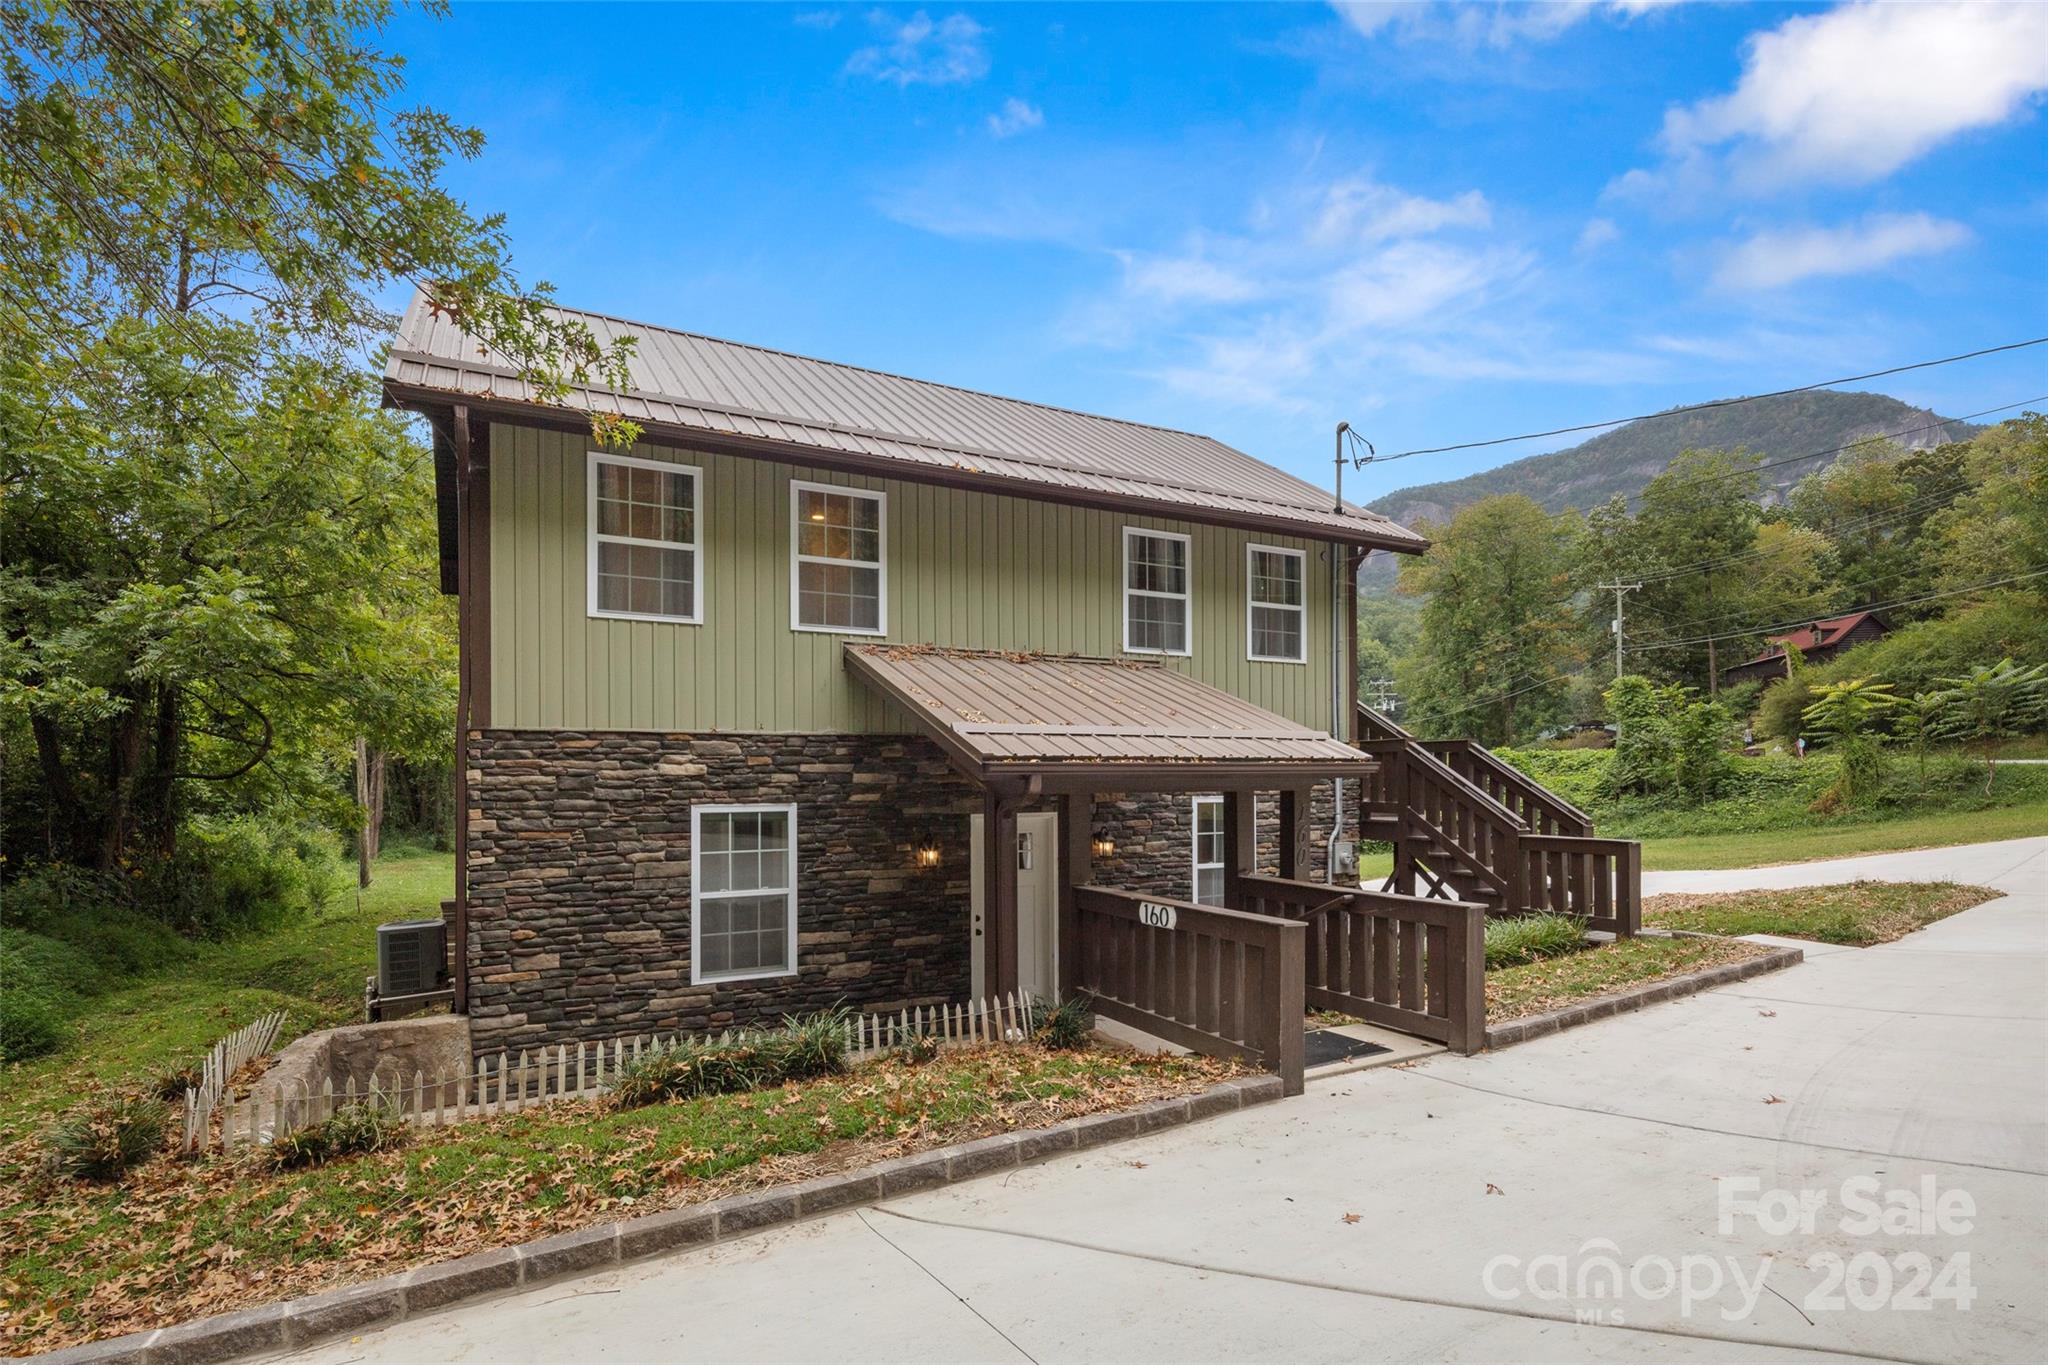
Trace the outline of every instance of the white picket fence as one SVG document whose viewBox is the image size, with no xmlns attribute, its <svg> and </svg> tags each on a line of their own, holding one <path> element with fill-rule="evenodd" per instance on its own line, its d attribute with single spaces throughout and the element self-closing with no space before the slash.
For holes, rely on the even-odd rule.
<svg viewBox="0 0 2048 1365">
<path fill-rule="evenodd" d="M 187 1090 L 184 1104 L 183 1151 L 194 1152 L 206 1144 L 213 1114 L 220 1105 L 231 1077 L 249 1062 L 268 1053 L 274 1045 L 284 1022 L 283 1011 L 276 1011 L 259 1019 L 216 1042 L 203 1061 L 199 1086 Z"/>
<path fill-rule="evenodd" d="M 481 1058 L 465 1073 L 378 1073 L 360 1090 L 350 1077 L 338 1089 L 330 1077 L 315 1091 L 303 1082 L 287 1087 L 255 1087 L 242 1096 L 217 1090 L 194 1128 L 194 1101 L 187 1097 L 187 1150 L 205 1143 L 211 1113 L 220 1112 L 219 1141 L 225 1149 L 269 1142 L 282 1133 L 326 1119 L 341 1109 L 361 1102 L 384 1106 L 414 1125 L 431 1126 L 508 1113 L 539 1103 L 593 1096 L 606 1090 L 619 1072 L 650 1050 L 682 1043 L 689 1035 L 659 1034 L 559 1045 Z M 1023 1042 L 1031 1032 L 1030 1004 L 1015 994 L 967 1004 L 853 1016 L 845 1023 L 848 1060 L 862 1060 L 926 1036 L 948 1046 Z M 743 1042 L 759 1031 L 727 1031 L 714 1036 L 720 1042 Z"/>
</svg>

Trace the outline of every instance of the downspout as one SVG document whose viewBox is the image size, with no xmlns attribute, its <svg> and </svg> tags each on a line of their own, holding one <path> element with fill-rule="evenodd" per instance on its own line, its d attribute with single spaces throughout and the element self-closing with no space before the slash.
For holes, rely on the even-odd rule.
<svg viewBox="0 0 2048 1365">
<path fill-rule="evenodd" d="M 1345 662 L 1343 608 L 1346 597 L 1342 587 L 1347 557 L 1340 543 L 1332 540 L 1329 548 L 1331 571 L 1332 739 L 1346 741 L 1349 731 L 1343 711 L 1347 690 L 1343 673 Z M 1334 884 L 1336 851 L 1343 824 L 1345 783 L 1342 777 L 1333 779 L 1333 825 L 1326 847 L 1325 866 L 1326 884 Z M 1342 495 L 1342 475 L 1345 462 L 1344 439 L 1349 429 L 1348 421 L 1339 421 L 1334 432 L 1334 512 L 1341 516 L 1344 510 Z"/>
</svg>

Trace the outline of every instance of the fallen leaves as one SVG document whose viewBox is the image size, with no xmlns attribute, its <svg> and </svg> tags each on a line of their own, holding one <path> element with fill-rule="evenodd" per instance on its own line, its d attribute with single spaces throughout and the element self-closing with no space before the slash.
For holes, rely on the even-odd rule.
<svg viewBox="0 0 2048 1365">
<path fill-rule="evenodd" d="M 1504 1196 L 1505 1192 L 1502 1188 L 1495 1184 L 1488 1182 L 1485 1187 L 1485 1195 L 1497 1195 Z"/>
<path fill-rule="evenodd" d="M 1342 1215 L 1340 1221 L 1345 1224 L 1350 1225 L 1359 1223 L 1362 1219 L 1362 1215 L 1354 1212 L 1347 1212 Z"/>
<path fill-rule="evenodd" d="M 1766 1105 L 1771 1105 L 1782 1104 L 1787 1102 L 1784 1098 L 1775 1094 L 1771 1094 L 1764 1098 L 1762 1102 Z"/>
</svg>

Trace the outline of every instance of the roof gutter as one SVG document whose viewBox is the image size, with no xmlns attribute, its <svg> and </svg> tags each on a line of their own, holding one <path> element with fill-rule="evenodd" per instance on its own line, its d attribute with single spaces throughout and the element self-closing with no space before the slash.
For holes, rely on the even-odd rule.
<svg viewBox="0 0 2048 1365">
<path fill-rule="evenodd" d="M 1399 553 L 1422 553 L 1427 543 L 1418 538 L 1377 535 L 1359 528 L 1300 521 L 1286 516 L 1203 508 L 1165 496 L 1150 498 L 1001 478 L 972 471 L 920 465 L 884 457 L 643 421 L 642 444 L 774 460 L 791 464 L 1111 511 L 1385 549 Z M 575 410 L 408 385 L 384 380 L 385 405 L 430 415 L 443 414 L 461 402 L 474 416 L 563 431 L 589 438 L 588 418 Z"/>
</svg>

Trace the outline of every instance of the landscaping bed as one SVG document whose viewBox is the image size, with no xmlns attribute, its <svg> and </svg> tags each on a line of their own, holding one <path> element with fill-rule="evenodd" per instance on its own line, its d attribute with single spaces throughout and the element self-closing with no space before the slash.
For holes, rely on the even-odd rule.
<svg viewBox="0 0 2048 1365">
<path fill-rule="evenodd" d="M 11 1353 L 41 1351 L 289 1297 L 598 1223 L 787 1183 L 995 1133 L 1192 1094 L 1241 1069 L 1209 1059 L 1008 1046 L 947 1050 L 931 1062 L 885 1059 L 847 1073 L 768 1089 L 620 1110 L 601 1102 L 571 1102 L 412 1135 L 398 1148 L 282 1172 L 261 1151 L 183 1161 L 160 1156 L 111 1185 L 66 1179 L 41 1172 L 42 1142 L 21 1137 L 0 1148 L 1 1345 Z"/>
<path fill-rule="evenodd" d="M 2004 894 L 1989 888 L 1951 883 L 1897 883 L 1862 881 L 1839 885 L 1707 894 L 1668 893 L 1645 899 L 1644 923 L 1678 931 L 1732 936 L 1763 934 L 1853 946 L 1891 942 L 1929 924 Z"/>
<path fill-rule="evenodd" d="M 1770 949 L 1738 939 L 1641 937 L 1611 942 L 1568 954 L 1486 972 L 1487 1019 L 1490 1026 L 1548 1012 L 1596 998 L 1616 994 L 1713 967 L 1767 955 Z"/>
</svg>

